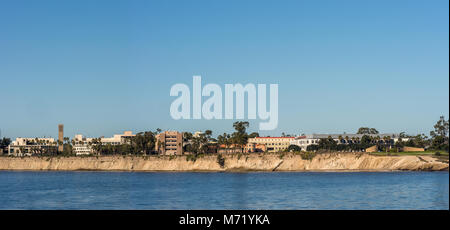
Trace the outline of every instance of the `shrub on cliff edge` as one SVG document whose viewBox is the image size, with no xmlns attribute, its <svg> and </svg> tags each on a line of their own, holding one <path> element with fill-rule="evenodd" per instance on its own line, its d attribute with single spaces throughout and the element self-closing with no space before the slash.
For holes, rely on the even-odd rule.
<svg viewBox="0 0 450 230">
<path fill-rule="evenodd" d="M 225 158 L 220 154 L 218 155 L 217 156 L 217 163 L 221 166 L 219 167 L 224 168 L 225 164 Z"/>
<path fill-rule="evenodd" d="M 303 152 L 305 153 L 301 153 L 300 155 L 303 160 L 312 160 L 316 155 L 316 153 L 312 152 Z"/>
</svg>

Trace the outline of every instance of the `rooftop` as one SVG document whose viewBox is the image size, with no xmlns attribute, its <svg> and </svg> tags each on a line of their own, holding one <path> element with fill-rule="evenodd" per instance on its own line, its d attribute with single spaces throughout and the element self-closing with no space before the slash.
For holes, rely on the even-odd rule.
<svg viewBox="0 0 450 230">
<path fill-rule="evenodd" d="M 379 134 L 311 134 L 295 137 L 295 139 L 318 139 L 327 138 L 331 136 L 331 138 L 336 139 L 337 139 L 340 137 L 344 138 L 344 140 L 347 136 L 349 139 L 354 138 L 361 138 L 366 135 L 369 136 L 374 137 L 378 137 L 382 138 L 386 136 L 388 136 L 392 138 L 398 138 L 399 136 L 399 134 L 391 133 L 381 133 Z"/>
</svg>

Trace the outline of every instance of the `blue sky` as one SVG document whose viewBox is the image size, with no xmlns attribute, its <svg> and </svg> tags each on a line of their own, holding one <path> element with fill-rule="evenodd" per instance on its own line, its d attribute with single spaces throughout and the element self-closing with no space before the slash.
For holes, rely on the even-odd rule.
<svg viewBox="0 0 450 230">
<path fill-rule="evenodd" d="M 279 122 L 277 130 L 260 132 L 264 135 L 341 132 L 353 133 L 361 126 L 375 127 L 382 132 L 428 133 L 441 114 L 449 117 L 449 4 L 447 0 L 347 1 L 107 1 L 17 1 L 1 0 L 0 5 L 0 127 L 3 136 L 14 137 L 57 136 L 57 123 L 65 123 L 65 136 L 73 137 L 76 133 L 92 136 L 107 136 L 127 130 L 138 131 L 161 129 L 188 131 L 212 129 L 215 135 L 224 132 L 232 132 L 232 120 L 172 120 L 169 114 L 170 104 L 175 98 L 169 96 L 170 87 L 178 82 L 192 85 L 192 75 L 202 75 L 203 84 L 248 83 L 279 83 Z M 260 121 L 250 121 L 252 132 Z"/>
</svg>

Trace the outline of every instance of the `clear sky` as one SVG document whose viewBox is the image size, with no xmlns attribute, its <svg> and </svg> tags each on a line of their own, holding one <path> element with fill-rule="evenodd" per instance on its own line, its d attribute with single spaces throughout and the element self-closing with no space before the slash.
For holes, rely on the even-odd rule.
<svg viewBox="0 0 450 230">
<path fill-rule="evenodd" d="M 73 137 L 77 132 L 89 136 L 107 136 L 127 130 L 138 131 L 161 129 L 188 131 L 212 129 L 215 135 L 224 132 L 232 132 L 232 120 L 172 120 L 169 113 L 170 104 L 175 98 L 169 96 L 170 87 L 178 82 L 192 85 L 192 75 L 201 75 L 204 83 L 214 83 L 222 85 L 226 83 L 279 83 L 279 122 L 277 130 L 265 132 L 261 135 L 343 132 L 352 133 L 362 126 L 376 127 L 380 132 L 428 133 L 441 114 L 449 117 L 449 0 L 427 0 L 309 1 L 209 1 L 113 1 L 107 0 L 47 1 L 1 0 L 0 5 L 0 127 L 3 136 L 13 137 L 57 136 L 57 123 L 65 123 L 65 136 Z M 258 121 L 250 121 L 252 130 L 257 129 Z"/>
</svg>

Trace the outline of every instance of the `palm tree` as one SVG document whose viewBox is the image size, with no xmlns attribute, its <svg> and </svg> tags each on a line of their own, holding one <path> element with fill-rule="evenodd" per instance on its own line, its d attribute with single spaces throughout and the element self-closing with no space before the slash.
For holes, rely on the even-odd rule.
<svg viewBox="0 0 450 230">
<path fill-rule="evenodd" d="M 96 155 L 100 155 L 101 151 L 101 139 L 99 138 L 93 138 L 91 143 L 90 141 L 90 145 L 92 145 L 92 149 L 98 154 Z"/>
<path fill-rule="evenodd" d="M 340 134 L 338 138 L 340 143 L 338 144 L 342 144 L 342 143 L 344 139 Z"/>
<path fill-rule="evenodd" d="M 390 139 L 390 137 L 386 136 L 385 137 L 384 135 L 383 140 L 385 147 L 387 153 L 388 151 L 388 142 Z"/>
</svg>

